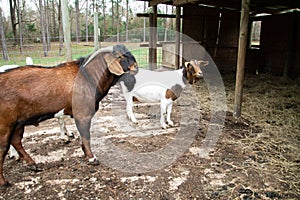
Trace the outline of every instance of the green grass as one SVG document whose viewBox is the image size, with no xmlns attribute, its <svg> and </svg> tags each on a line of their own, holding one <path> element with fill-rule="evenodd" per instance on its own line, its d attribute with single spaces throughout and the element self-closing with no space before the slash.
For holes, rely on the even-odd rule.
<svg viewBox="0 0 300 200">
<path fill-rule="evenodd" d="M 19 66 L 25 65 L 25 61 L 28 56 L 32 58 L 35 65 L 49 66 L 53 66 L 57 65 L 66 61 L 65 50 L 62 50 L 62 56 L 59 56 L 59 43 L 53 42 L 51 45 L 51 49 L 48 53 L 47 57 L 44 56 L 43 48 L 42 44 L 38 43 L 27 46 L 23 48 L 23 52 L 22 55 L 17 47 L 11 48 L 8 49 L 8 53 L 9 59 L 8 61 L 3 60 L 3 57 L 0 61 L 0 66 L 5 65 L 9 65 L 14 64 L 21 65 Z M 138 43 L 127 43 L 125 44 L 135 57 L 140 67 L 147 68 L 148 64 L 148 48 L 141 48 Z M 91 42 L 87 44 L 86 42 L 78 43 L 72 43 L 72 59 L 75 60 L 81 57 L 89 56 L 94 50 L 93 43 Z M 161 63 L 162 58 L 161 57 L 161 48 L 158 48 L 158 64 Z M 107 46 L 114 45 L 114 43 L 101 43 L 101 46 Z"/>
</svg>

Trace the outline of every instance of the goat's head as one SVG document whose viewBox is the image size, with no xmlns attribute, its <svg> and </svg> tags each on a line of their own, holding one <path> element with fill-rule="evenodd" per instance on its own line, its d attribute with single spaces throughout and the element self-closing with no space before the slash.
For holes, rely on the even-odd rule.
<svg viewBox="0 0 300 200">
<path fill-rule="evenodd" d="M 104 57 L 104 58 L 108 65 L 110 72 L 119 76 L 126 72 L 134 72 L 134 73 L 138 71 L 137 63 L 135 58 L 131 53 L 124 45 L 120 44 L 119 45 L 115 45 L 113 48 L 113 52 L 110 54 L 106 54 Z"/>
<path fill-rule="evenodd" d="M 202 72 L 201 67 L 207 66 L 209 63 L 208 61 L 198 60 L 192 60 L 188 62 L 185 62 L 185 68 L 187 81 L 191 84 L 195 83 L 196 82 L 201 78 L 203 77 L 203 73 Z"/>
</svg>

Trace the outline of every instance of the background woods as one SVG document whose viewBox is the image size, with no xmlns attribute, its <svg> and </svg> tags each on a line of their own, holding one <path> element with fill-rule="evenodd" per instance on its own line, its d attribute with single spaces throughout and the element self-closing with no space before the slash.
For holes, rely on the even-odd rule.
<svg viewBox="0 0 300 200">
<path fill-rule="evenodd" d="M 77 43 L 94 41 L 94 32 L 97 32 L 99 37 L 99 42 L 109 39 L 118 42 L 132 42 L 142 42 L 148 39 L 145 32 L 145 28 L 149 23 L 147 18 L 140 18 L 136 17 L 136 12 L 151 12 L 146 2 L 136 2 L 132 0 L 68 0 L 68 9 L 70 28 L 71 41 Z M 0 31 L 2 44 L 3 58 L 5 60 L 9 59 L 9 56 L 5 56 L 7 49 L 14 48 L 18 48 L 21 54 L 23 51 L 23 47 L 37 43 L 41 43 L 43 47 L 43 54 L 46 58 L 51 48 L 51 42 L 59 42 L 59 55 L 62 55 L 64 32 L 62 28 L 63 23 L 61 9 L 62 0 L 2 0 L 2 19 L 0 25 Z M 159 36 L 162 40 L 168 37 L 164 28 L 173 29 L 172 19 L 160 19 L 157 26 L 162 30 Z M 158 9 L 158 13 L 164 13 L 173 14 L 173 9 L 166 9 L 166 5 Z M 97 16 L 98 28 L 94 31 L 95 25 L 95 21 L 94 16 Z M 130 33 L 130 37 L 127 30 L 140 29 L 140 31 Z"/>
</svg>

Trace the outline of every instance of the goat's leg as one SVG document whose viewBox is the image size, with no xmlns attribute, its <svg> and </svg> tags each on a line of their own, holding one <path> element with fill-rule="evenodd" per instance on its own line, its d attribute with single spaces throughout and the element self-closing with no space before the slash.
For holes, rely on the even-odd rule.
<svg viewBox="0 0 300 200">
<path fill-rule="evenodd" d="M 62 116 L 58 117 L 56 118 L 58 118 L 58 122 L 60 126 L 60 137 L 63 141 L 67 143 L 70 142 L 70 138 L 75 136 L 72 134 L 74 133 L 69 133 L 67 129 L 66 130 L 65 120 L 64 122 L 64 117 Z"/>
<path fill-rule="evenodd" d="M 21 159 L 25 160 L 28 165 L 29 165 L 30 169 L 34 170 L 35 171 L 39 171 L 39 169 L 37 167 L 35 162 L 30 156 L 24 149 L 21 141 L 23 137 L 24 130 L 24 126 L 19 126 L 14 132 L 12 137 L 11 139 L 11 143 L 18 153 Z"/>
<path fill-rule="evenodd" d="M 167 107 L 167 119 L 168 125 L 173 126 L 174 126 L 174 124 L 172 120 L 171 119 L 172 104 L 172 102 L 168 104 Z"/>
<path fill-rule="evenodd" d="M 167 128 L 167 124 L 165 122 L 166 106 L 167 108 L 166 101 L 164 100 L 165 99 L 161 100 L 161 105 L 160 103 L 161 111 L 161 117 L 160 122 L 163 129 L 166 129 Z"/>
<path fill-rule="evenodd" d="M 129 94 L 124 94 L 124 96 L 126 100 L 126 112 L 128 117 L 132 122 L 137 123 L 137 120 L 134 115 L 133 110 L 134 103 L 133 102 L 133 96 Z"/>
<path fill-rule="evenodd" d="M 10 128 L 6 127 L 0 125 L 0 190 L 6 189 L 9 185 L 9 184 L 5 178 L 4 179 L 3 170 L 3 166 L 5 158 L 6 155 L 9 149 L 9 136 L 11 131 Z"/>
<path fill-rule="evenodd" d="M 87 156 L 89 159 L 89 161 L 91 164 L 98 165 L 99 163 L 98 159 L 93 154 L 91 150 L 90 140 L 90 136 L 91 118 L 93 117 L 81 117 L 79 118 L 75 118 L 75 122 L 78 130 L 81 136 L 82 144 L 82 149 L 86 157 Z"/>
</svg>

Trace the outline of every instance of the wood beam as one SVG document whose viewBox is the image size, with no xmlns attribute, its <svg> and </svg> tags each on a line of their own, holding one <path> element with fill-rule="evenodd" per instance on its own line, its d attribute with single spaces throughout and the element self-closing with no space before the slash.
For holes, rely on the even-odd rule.
<svg viewBox="0 0 300 200">
<path fill-rule="evenodd" d="M 176 7 L 176 25 L 175 42 L 175 68 L 178 69 L 179 69 L 180 65 L 180 34 L 181 26 L 180 19 L 181 11 L 181 7 L 177 6 Z"/>
<path fill-rule="evenodd" d="M 157 6 L 153 6 L 153 14 L 152 12 L 149 16 L 150 25 L 149 40 L 149 66 L 150 70 L 153 70 L 157 68 Z"/>
<path fill-rule="evenodd" d="M 236 80 L 235 88 L 234 107 L 233 116 L 238 119 L 241 115 L 242 99 L 243 88 L 244 76 L 245 67 L 246 55 L 247 46 L 248 32 L 249 17 L 250 5 L 250 0 L 242 0 L 242 8 L 240 20 L 239 40 L 238 51 L 237 65 Z"/>
<path fill-rule="evenodd" d="M 176 6 L 184 5 L 185 4 L 198 2 L 198 0 L 173 0 L 173 5 Z"/>
<path fill-rule="evenodd" d="M 157 14 L 157 17 L 160 18 L 176 18 L 176 15 L 170 14 Z M 137 13 L 136 16 L 139 17 L 149 17 L 149 13 Z M 181 16 L 180 14 L 180 18 L 183 18 L 182 14 Z"/>
<path fill-rule="evenodd" d="M 159 4 L 172 4 L 172 0 L 151 0 L 150 2 L 149 0 L 149 5 L 152 6 L 157 6 Z"/>
</svg>

